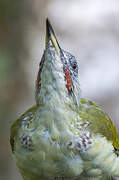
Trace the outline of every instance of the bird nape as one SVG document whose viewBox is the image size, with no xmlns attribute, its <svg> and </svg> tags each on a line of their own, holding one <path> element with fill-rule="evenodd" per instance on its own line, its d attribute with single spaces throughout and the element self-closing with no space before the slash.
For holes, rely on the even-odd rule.
<svg viewBox="0 0 119 180">
<path fill-rule="evenodd" d="M 35 105 L 29 109 L 14 122 L 11 128 L 11 132 L 10 141 L 12 149 L 12 153 L 18 168 L 24 180 L 90 180 L 108 180 L 119 176 L 119 159 L 118 155 L 119 145 L 119 137 L 115 126 L 107 114 L 96 104 L 88 99 L 81 97 L 79 69 L 79 61 L 72 55 L 61 48 L 56 37 L 53 29 L 47 18 L 46 23 L 46 38 L 45 49 L 40 64 L 36 84 L 36 94 L 35 92 L 36 105 Z"/>
</svg>

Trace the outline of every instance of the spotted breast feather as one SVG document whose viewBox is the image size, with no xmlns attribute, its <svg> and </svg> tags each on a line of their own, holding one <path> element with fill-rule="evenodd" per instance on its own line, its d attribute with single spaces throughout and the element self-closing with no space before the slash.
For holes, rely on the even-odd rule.
<svg viewBox="0 0 119 180">
<path fill-rule="evenodd" d="M 32 107 L 19 117 L 13 124 L 11 128 L 10 145 L 11 143 L 12 150 L 14 153 L 16 139 L 18 136 L 19 130 L 23 129 L 21 130 L 23 131 L 29 129 L 30 124 L 32 121 L 34 115 L 36 111 L 36 105 L 35 105 Z M 25 134 L 23 134 L 22 137 L 18 137 L 21 139 L 18 139 L 22 141 L 20 142 L 25 146 L 27 146 L 28 142 L 27 142 Z"/>
</svg>

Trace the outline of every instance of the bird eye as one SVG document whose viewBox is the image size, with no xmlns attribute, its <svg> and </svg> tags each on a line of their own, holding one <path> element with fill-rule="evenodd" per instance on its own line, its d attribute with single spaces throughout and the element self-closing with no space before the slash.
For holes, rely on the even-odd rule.
<svg viewBox="0 0 119 180">
<path fill-rule="evenodd" d="M 72 69 L 73 67 L 74 71 L 77 67 L 76 63 L 73 63 Z"/>
</svg>

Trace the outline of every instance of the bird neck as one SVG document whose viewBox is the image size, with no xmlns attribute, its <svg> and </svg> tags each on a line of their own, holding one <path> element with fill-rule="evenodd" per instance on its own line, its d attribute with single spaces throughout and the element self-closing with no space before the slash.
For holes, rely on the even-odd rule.
<svg viewBox="0 0 119 180">
<path fill-rule="evenodd" d="M 65 82 L 64 80 L 64 76 L 60 76 L 60 77 L 59 81 L 58 78 L 53 78 L 53 75 L 48 77 L 47 78 L 47 73 L 46 76 L 47 82 L 43 83 L 41 79 L 41 86 L 40 91 L 36 91 L 36 98 L 37 108 L 40 113 L 46 111 L 47 111 L 47 118 L 52 114 L 59 117 L 62 115 L 60 114 L 66 114 L 67 111 L 71 118 L 72 112 L 73 111 L 77 111 L 78 108 L 79 110 L 80 100 L 80 88 L 76 88 L 75 86 L 75 94 L 69 94 L 67 89 L 66 88 Z M 62 117 L 60 118 L 64 118 L 66 117 Z M 63 83 L 64 81 L 64 85 Z M 56 76 L 56 73 L 55 74 Z M 59 74 L 58 75 L 59 77 Z"/>
<path fill-rule="evenodd" d="M 73 99 L 69 97 L 69 96 L 65 89 L 63 89 L 62 85 L 61 88 L 57 87 L 57 83 L 55 81 L 53 86 L 49 84 L 44 87 L 44 88 L 40 90 L 39 94 L 37 94 L 37 98 L 36 103 L 37 101 L 37 107 L 39 108 L 43 107 L 42 108 L 47 109 L 51 109 L 54 110 L 52 109 L 62 108 L 62 110 L 65 106 L 65 108 L 68 107 L 73 104 Z"/>
<path fill-rule="evenodd" d="M 68 137 L 72 136 L 71 132 L 70 132 L 68 127 L 70 127 L 72 122 L 77 119 L 79 118 L 79 114 L 76 111 L 76 106 L 72 101 L 72 100 L 67 97 L 62 93 L 62 96 L 60 96 L 57 92 L 53 92 L 50 94 L 46 94 L 48 95 L 41 98 L 41 102 L 38 103 L 41 103 L 37 106 L 37 110 L 36 114 L 35 119 L 37 123 L 37 127 L 40 126 L 45 127 L 45 129 L 47 132 L 48 133 L 47 136 L 49 136 L 49 132 L 52 137 L 52 138 L 61 140 L 62 141 L 68 134 Z M 60 139 L 59 138 L 60 136 Z"/>
</svg>

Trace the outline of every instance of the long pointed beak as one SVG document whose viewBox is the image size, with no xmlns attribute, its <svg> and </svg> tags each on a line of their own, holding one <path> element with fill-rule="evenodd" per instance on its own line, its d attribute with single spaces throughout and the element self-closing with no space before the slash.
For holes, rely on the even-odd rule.
<svg viewBox="0 0 119 180">
<path fill-rule="evenodd" d="M 46 39 L 45 46 L 47 49 L 48 42 L 51 40 L 52 43 L 55 48 L 58 55 L 60 56 L 61 52 L 61 49 L 58 42 L 53 29 L 47 17 L 46 22 Z"/>
</svg>

